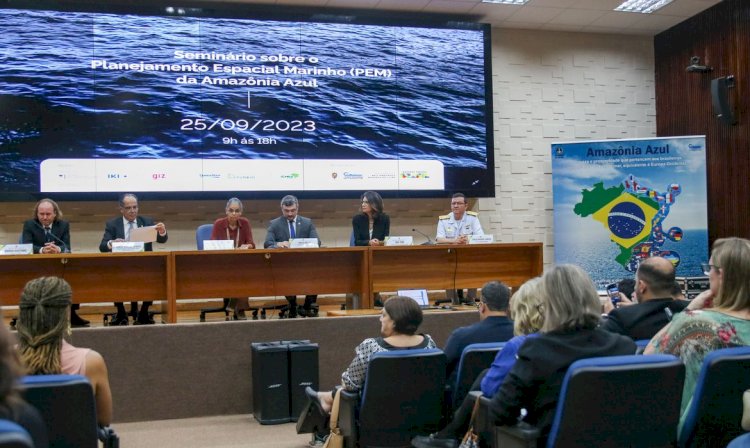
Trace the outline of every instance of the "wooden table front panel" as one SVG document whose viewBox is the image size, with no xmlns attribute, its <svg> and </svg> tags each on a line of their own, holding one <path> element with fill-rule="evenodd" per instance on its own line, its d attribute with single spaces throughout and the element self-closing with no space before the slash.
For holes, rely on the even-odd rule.
<svg viewBox="0 0 750 448">
<path fill-rule="evenodd" d="M 174 252 L 176 299 L 217 297 L 270 296 L 359 292 L 366 288 L 367 273 L 366 262 L 366 248 L 321 248 L 317 249 L 275 249 L 240 251 L 204 251 Z"/>
<path fill-rule="evenodd" d="M 0 257 L 0 295 L 4 305 L 17 305 L 23 287 L 29 280 L 43 276 L 56 276 L 66 279 L 73 289 L 73 302 L 79 303 L 110 301 L 151 300 L 164 300 L 168 298 L 169 253 L 105 254 L 71 254 L 8 256 Z"/>
<path fill-rule="evenodd" d="M 541 275 L 543 267 L 543 260 L 542 243 L 511 243 L 507 244 L 497 244 L 458 246 L 458 264 L 455 288 L 480 288 L 487 282 L 493 280 L 499 280 L 516 289 L 526 281 L 531 278 Z"/>
<path fill-rule="evenodd" d="M 371 266 L 372 292 L 394 291 L 401 289 L 421 288 L 430 289 L 447 289 L 453 287 L 456 270 L 457 254 L 456 249 L 447 245 L 439 246 L 413 246 L 375 247 L 371 248 Z"/>
</svg>

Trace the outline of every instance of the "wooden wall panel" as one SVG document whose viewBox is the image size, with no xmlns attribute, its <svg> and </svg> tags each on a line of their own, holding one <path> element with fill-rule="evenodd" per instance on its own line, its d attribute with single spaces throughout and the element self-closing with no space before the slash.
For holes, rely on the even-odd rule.
<svg viewBox="0 0 750 448">
<path fill-rule="evenodd" d="M 750 237 L 750 100 L 750 2 L 746 0 L 727 0 L 654 37 L 655 63 L 657 136 L 707 135 L 707 157 L 709 240 L 727 236 Z M 715 118 L 712 106 L 710 86 L 712 78 L 735 75 L 736 86 L 728 92 L 731 102 L 739 122 L 731 127 Z M 691 56 L 700 56 L 702 64 L 713 67 L 713 71 L 704 74 L 686 72 Z"/>
</svg>

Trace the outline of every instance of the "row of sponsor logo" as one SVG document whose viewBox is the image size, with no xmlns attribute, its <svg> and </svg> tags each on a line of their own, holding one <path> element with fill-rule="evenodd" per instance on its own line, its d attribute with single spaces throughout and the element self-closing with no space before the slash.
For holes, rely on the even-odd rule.
<svg viewBox="0 0 750 448">
<path fill-rule="evenodd" d="M 40 169 L 41 192 L 100 192 L 130 189 L 137 191 L 252 191 L 266 191 L 292 189 L 300 190 L 375 189 L 393 190 L 402 189 L 417 189 L 428 190 L 444 188 L 444 168 L 441 162 L 430 160 L 425 161 L 363 160 L 222 160 L 178 159 L 165 164 L 165 159 L 48 159 L 43 162 Z"/>
</svg>

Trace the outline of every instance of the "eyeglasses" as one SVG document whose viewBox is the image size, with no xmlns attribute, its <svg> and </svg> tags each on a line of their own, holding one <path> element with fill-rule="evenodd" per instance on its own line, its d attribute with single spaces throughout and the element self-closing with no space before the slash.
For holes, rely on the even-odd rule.
<svg viewBox="0 0 750 448">
<path fill-rule="evenodd" d="M 710 273 L 711 269 L 719 270 L 721 268 L 717 266 L 707 263 L 701 263 L 701 265 L 704 275 L 708 276 Z"/>
</svg>

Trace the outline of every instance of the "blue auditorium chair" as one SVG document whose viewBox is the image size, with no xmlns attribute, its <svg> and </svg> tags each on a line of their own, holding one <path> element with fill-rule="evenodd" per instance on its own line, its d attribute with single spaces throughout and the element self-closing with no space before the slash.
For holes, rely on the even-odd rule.
<svg viewBox="0 0 750 448">
<path fill-rule="evenodd" d="M 27 430 L 11 420 L 0 419 L 0 448 L 35 448 L 31 437 Z"/>
<path fill-rule="evenodd" d="M 47 425 L 50 447 L 57 447 L 98 448 L 98 441 L 102 441 L 105 448 L 119 448 L 119 439 L 116 433 L 109 427 L 100 427 L 97 423 L 96 405 L 93 387 L 84 375 L 34 375 L 26 376 L 21 379 L 21 390 L 24 399 L 38 410 Z"/>
<path fill-rule="evenodd" d="M 591 446 L 602 448 L 641 447 L 659 447 L 674 446 L 677 439 L 677 425 L 679 420 L 681 397 L 686 368 L 679 358 L 669 355 L 629 355 L 585 359 L 577 361 L 570 366 L 564 378 L 555 416 L 547 442 L 546 447 Z M 541 433 L 540 429 L 524 423 L 513 426 L 494 426 L 489 415 L 489 399 L 482 397 L 475 426 L 481 437 L 493 447 L 536 447 Z"/>
<path fill-rule="evenodd" d="M 450 404 L 453 407 L 451 413 L 457 409 L 461 404 L 468 393 L 472 385 L 480 373 L 485 369 L 489 368 L 500 350 L 505 346 L 505 342 L 495 342 L 491 343 L 477 343 L 468 345 L 464 348 L 456 370 L 457 374 L 454 383 L 446 386 L 449 392 Z"/>
<path fill-rule="evenodd" d="M 437 349 L 418 349 L 414 350 L 397 350 L 375 353 L 370 360 L 364 385 L 360 393 L 342 390 L 339 418 L 339 426 L 345 439 L 345 446 L 350 448 L 410 446 L 410 439 L 416 435 L 426 435 L 437 430 L 441 421 L 445 382 L 446 357 L 442 351 Z"/>
<path fill-rule="evenodd" d="M 742 395 L 745 390 L 750 389 L 750 347 L 738 347 L 713 351 L 705 357 L 697 381 L 695 390 L 679 435 L 679 447 L 690 447 L 725 446 L 734 438 L 745 432 L 741 427 L 742 407 Z"/>
<path fill-rule="evenodd" d="M 737 437 L 730 442 L 727 446 L 727 448 L 746 448 L 750 447 L 750 433 L 746 433 Z"/>
</svg>

